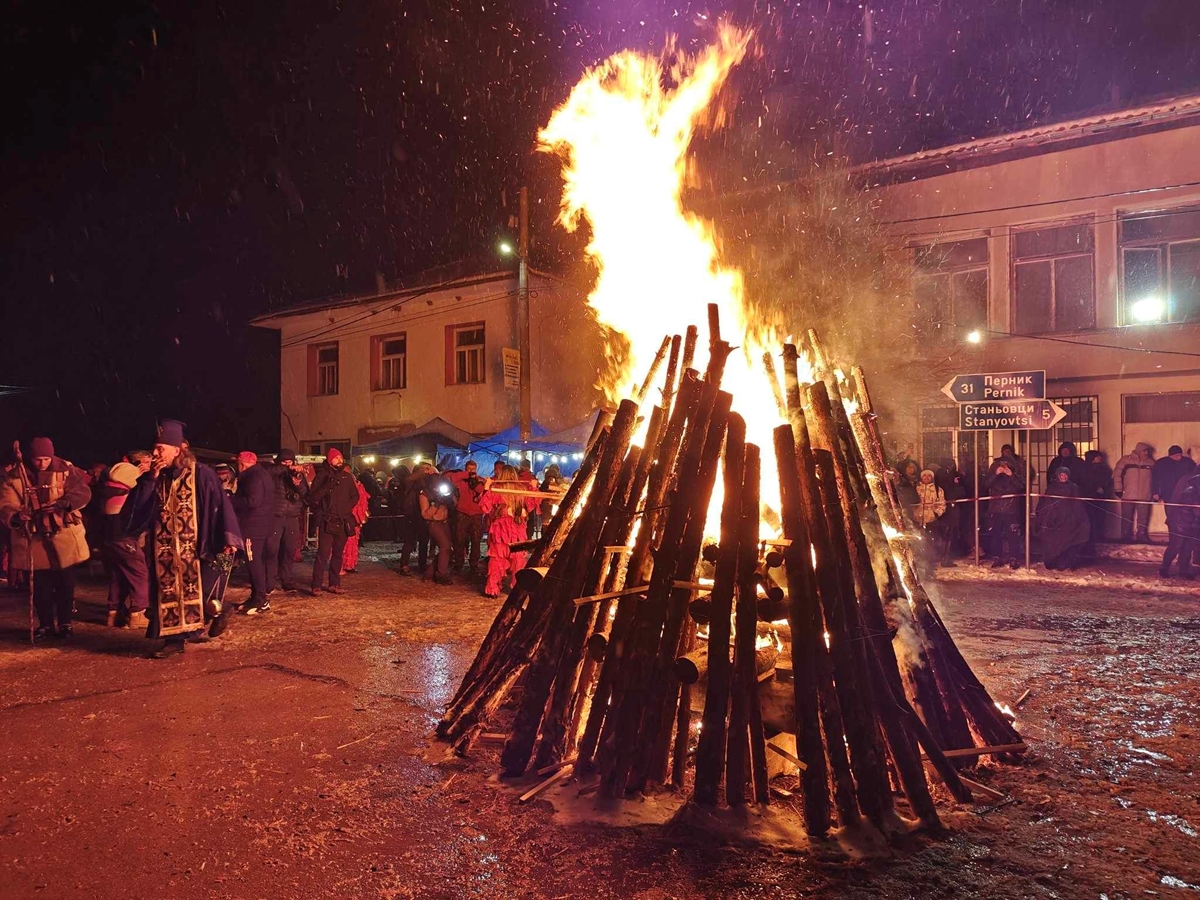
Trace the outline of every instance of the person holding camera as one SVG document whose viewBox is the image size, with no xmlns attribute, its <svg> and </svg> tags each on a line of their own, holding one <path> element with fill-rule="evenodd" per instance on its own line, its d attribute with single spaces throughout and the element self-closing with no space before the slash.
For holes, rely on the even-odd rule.
<svg viewBox="0 0 1200 900">
<path fill-rule="evenodd" d="M 290 593 L 295 591 L 294 566 L 297 554 L 303 543 L 302 518 L 308 486 L 303 467 L 297 464 L 295 451 L 283 448 L 276 456 L 275 463 L 269 470 L 274 482 L 273 515 L 272 528 L 265 547 L 265 559 L 268 593 L 281 589 Z"/>
<path fill-rule="evenodd" d="M 455 503 L 453 487 L 449 479 L 437 472 L 434 467 L 433 471 L 426 475 L 418 496 L 420 516 L 428 531 L 429 538 L 436 546 L 433 570 L 433 581 L 441 586 L 453 583 L 448 575 L 452 542 L 449 524 L 450 513 Z"/>
<path fill-rule="evenodd" d="M 357 529 L 353 511 L 359 499 L 358 485 L 353 475 L 345 470 L 343 453 L 335 448 L 330 448 L 325 462 L 319 469 L 311 485 L 307 501 L 317 520 L 318 548 L 314 564 L 310 593 L 315 596 L 320 594 L 328 571 L 328 592 L 336 594 L 344 593 L 341 587 L 341 568 L 348 536 Z"/>
<path fill-rule="evenodd" d="M 466 559 L 466 569 L 473 577 L 478 571 L 484 527 L 484 514 L 479 502 L 485 490 L 485 480 L 478 475 L 477 464 L 473 459 L 465 463 L 463 471 L 450 474 L 450 478 L 455 490 L 457 517 L 454 536 L 454 544 L 450 562 L 451 569 L 456 570 L 463 568 Z"/>
</svg>

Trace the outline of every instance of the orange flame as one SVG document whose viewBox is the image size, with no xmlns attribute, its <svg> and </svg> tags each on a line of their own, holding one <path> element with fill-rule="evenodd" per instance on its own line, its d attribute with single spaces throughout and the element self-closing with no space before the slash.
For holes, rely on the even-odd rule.
<svg viewBox="0 0 1200 900">
<path fill-rule="evenodd" d="M 684 325 L 704 323 L 708 303 L 718 305 L 725 339 L 739 348 L 729 359 L 722 387 L 734 395 L 733 408 L 746 419 L 748 439 L 763 449 L 762 496 L 764 504 L 778 509 L 778 486 L 770 430 L 782 422 L 762 362 L 764 348 L 778 353 L 782 331 L 774 321 L 764 321 L 746 302 L 741 271 L 721 263 L 712 223 L 683 209 L 682 196 L 692 135 L 731 71 L 746 55 L 751 33 L 723 24 L 714 43 L 692 56 L 670 46 L 662 58 L 631 51 L 621 52 L 586 73 L 538 136 L 541 149 L 559 154 L 563 160 L 564 195 L 559 222 L 572 231 L 586 220 L 592 232 L 587 252 L 598 268 L 598 279 L 588 301 L 609 336 L 621 335 L 628 343 L 628 353 L 622 356 L 624 341 L 612 339 L 606 349 L 619 370 L 603 377 L 599 386 L 613 402 L 633 394 L 666 335 L 680 333 Z M 710 533 L 719 519 L 721 484 L 719 478 L 709 514 Z"/>
</svg>

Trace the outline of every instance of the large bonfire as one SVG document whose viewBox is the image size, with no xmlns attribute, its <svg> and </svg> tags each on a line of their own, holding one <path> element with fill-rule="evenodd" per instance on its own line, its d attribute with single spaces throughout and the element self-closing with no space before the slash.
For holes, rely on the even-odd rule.
<svg viewBox="0 0 1200 900">
<path fill-rule="evenodd" d="M 691 137 L 729 73 L 747 51 L 749 34 L 724 26 L 716 43 L 694 56 L 672 50 L 661 59 L 626 51 L 586 74 L 540 135 L 543 147 L 564 159 L 563 225 L 571 229 L 587 221 L 598 279 L 589 301 L 610 336 L 613 365 L 601 382 L 617 412 L 601 416 L 584 464 L 499 613 L 437 730 L 463 753 L 472 747 L 510 697 L 517 705 L 500 761 L 505 774 L 591 781 L 602 797 L 617 798 L 666 782 L 706 806 L 717 805 L 722 782 L 726 803 L 770 802 L 771 758 L 786 759 L 800 775 L 805 829 L 815 835 L 867 820 L 887 832 L 897 827 L 892 788 L 903 794 L 913 817 L 931 828 L 940 826 L 926 767 L 957 801 L 971 800 L 971 782 L 958 772 L 981 755 L 1020 752 L 1020 738 L 961 656 L 918 579 L 861 369 L 842 375 L 811 331 L 796 345 L 781 322 L 759 321 L 744 297 L 741 273 L 722 264 L 710 223 L 686 212 L 681 201 Z M 698 359 L 698 330 L 693 322 L 707 321 L 706 359 Z"/>
</svg>

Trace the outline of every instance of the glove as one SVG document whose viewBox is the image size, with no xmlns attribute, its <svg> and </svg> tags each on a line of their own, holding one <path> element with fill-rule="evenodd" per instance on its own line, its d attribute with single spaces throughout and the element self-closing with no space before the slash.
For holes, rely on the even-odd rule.
<svg viewBox="0 0 1200 900">
<path fill-rule="evenodd" d="M 72 507 L 70 501 L 64 497 L 56 501 L 53 506 L 53 509 L 64 512 L 70 512 Z"/>
</svg>

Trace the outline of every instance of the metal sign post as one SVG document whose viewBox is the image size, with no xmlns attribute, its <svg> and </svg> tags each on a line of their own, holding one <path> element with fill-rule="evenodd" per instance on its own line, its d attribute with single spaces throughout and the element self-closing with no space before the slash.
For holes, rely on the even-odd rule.
<svg viewBox="0 0 1200 900">
<path fill-rule="evenodd" d="M 973 461 L 974 475 L 974 562 L 977 567 L 980 562 L 980 488 L 979 473 L 980 469 L 979 452 L 979 432 L 974 432 L 974 457 Z"/>
<path fill-rule="evenodd" d="M 1031 463 L 1031 431 L 1025 430 L 1025 458 L 1026 466 L 1025 489 L 1025 568 L 1029 569 L 1031 565 L 1031 545 L 1030 524 L 1031 520 L 1030 491 L 1030 485 L 1032 472 Z"/>
</svg>

